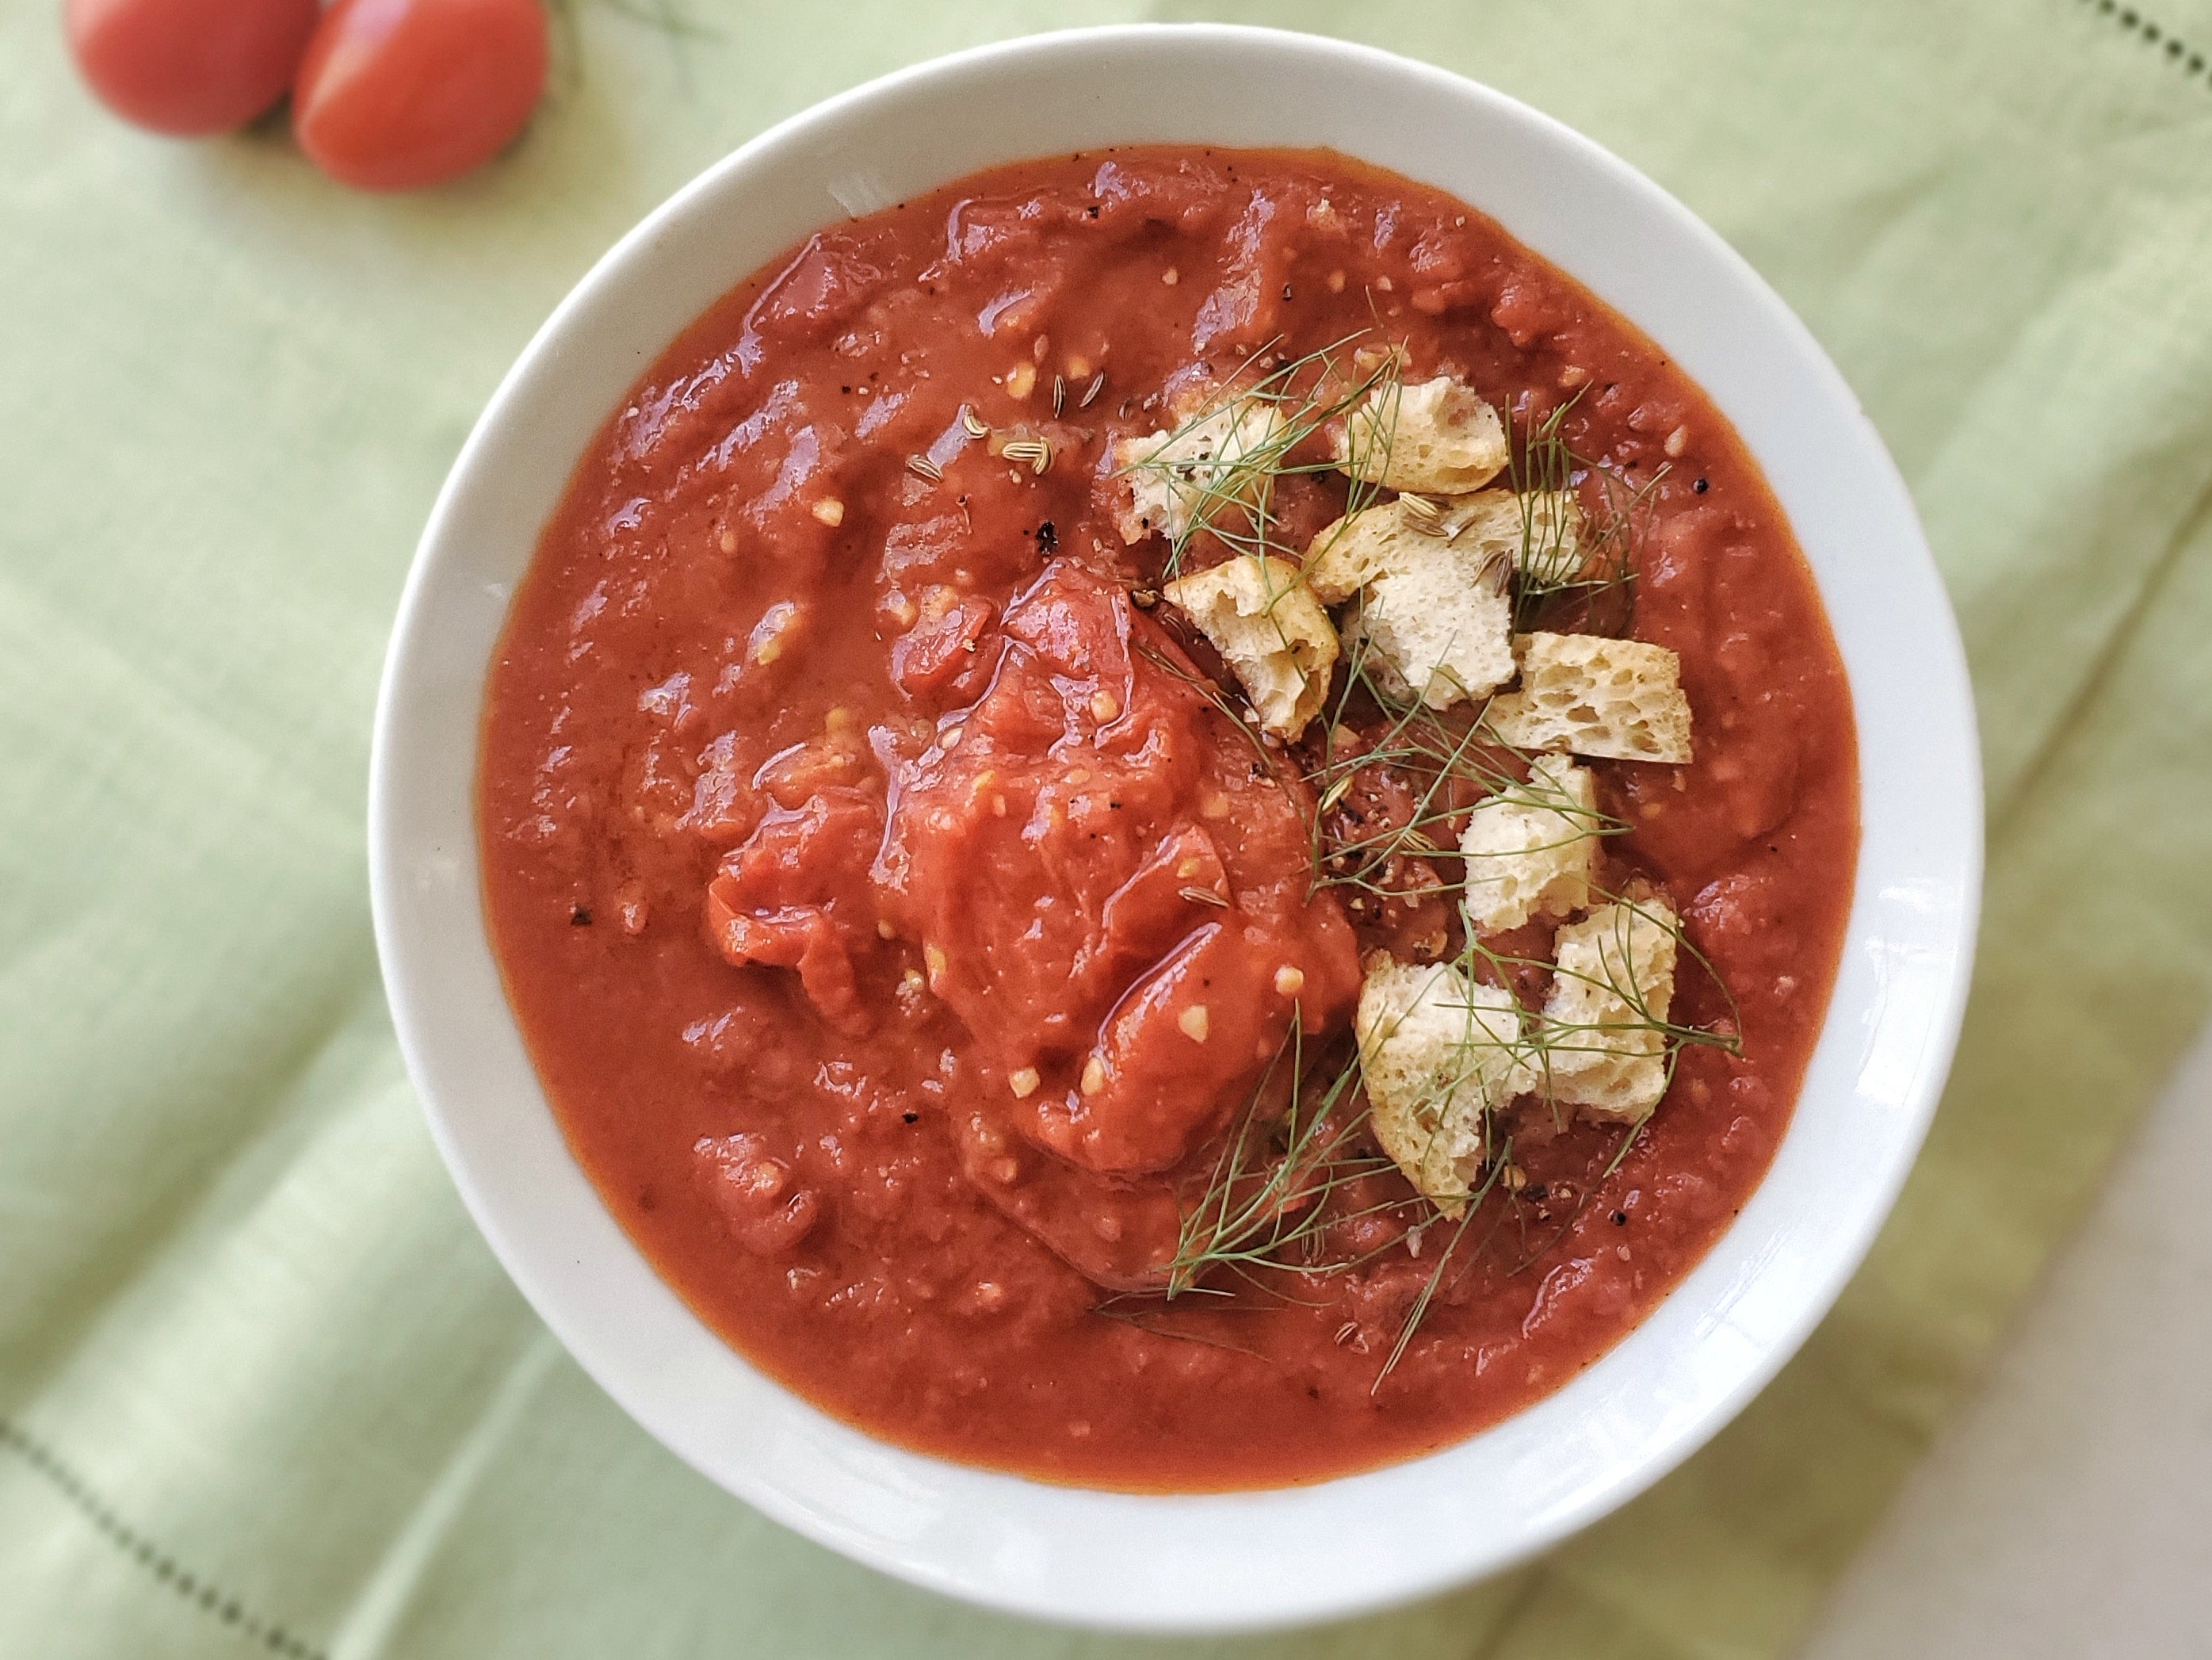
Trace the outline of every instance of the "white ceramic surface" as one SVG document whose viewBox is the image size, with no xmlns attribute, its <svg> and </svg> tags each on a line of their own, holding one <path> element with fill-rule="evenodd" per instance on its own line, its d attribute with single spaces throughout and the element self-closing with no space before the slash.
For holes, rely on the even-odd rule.
<svg viewBox="0 0 2212 1660">
<path fill-rule="evenodd" d="M 1145 26 L 1036 37 L 924 64 L 835 99 L 771 131 L 706 172 L 617 245 L 563 302 L 509 374 L 465 447 L 431 517 L 404 594 L 378 708 L 371 790 L 371 869 L 376 929 L 400 1041 L 438 1142 L 471 1213 L 515 1281 L 580 1362 L 642 1425 L 708 1477 L 814 1540 L 921 1585 L 1031 1615 L 1129 1629 L 1229 1629 L 1338 1616 L 1436 1590 L 1522 1559 L 1625 1502 L 1698 1447 L 1769 1379 L 1828 1308 L 1869 1244 L 1919 1146 L 1951 1057 L 1968 978 L 1981 866 L 1980 777 L 1968 684 L 1952 617 L 1901 481 L 1846 386 L 1793 314 L 1714 234 L 1645 179 L 1577 134 L 1494 92 L 1423 64 L 1314 38 L 1211 26 Z M 1447 190 L 1477 206 L 1638 324 L 1702 384 L 1757 455 L 1814 565 L 1849 671 L 1860 734 L 1865 833 L 1835 1000 L 1794 1120 L 1767 1179 L 1717 1247 L 1640 1329 L 1559 1393 L 1463 1444 L 1410 1464 L 1303 1488 L 1225 1496 L 1133 1497 L 1048 1487 L 893 1450 L 819 1414 L 750 1369 L 671 1294 L 603 1207 L 559 1135 L 510 1018 L 481 924 L 472 794 L 482 687 L 508 597 L 584 444 L 658 352 L 716 296 L 805 234 L 994 164 L 1043 154 L 1141 141 L 1333 148 Z"/>
</svg>

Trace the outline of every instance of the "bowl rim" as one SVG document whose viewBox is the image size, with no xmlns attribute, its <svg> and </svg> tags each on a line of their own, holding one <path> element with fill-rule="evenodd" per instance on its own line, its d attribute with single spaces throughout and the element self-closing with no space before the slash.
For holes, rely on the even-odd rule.
<svg viewBox="0 0 2212 1660">
<path fill-rule="evenodd" d="M 916 64 L 838 94 L 778 123 L 700 173 L 622 237 L 563 298 L 503 378 L 464 445 L 437 498 L 409 572 L 379 688 L 369 780 L 369 877 L 375 934 L 398 1040 L 435 1143 L 472 1218 L 515 1284 L 589 1375 L 655 1438 L 716 1483 L 799 1533 L 896 1578 L 1007 1613 L 1100 1628 L 1159 1633 L 1251 1631 L 1336 1618 L 1390 1606 L 1518 1565 L 1643 1493 L 1708 1441 L 1771 1380 L 1832 1306 L 1891 1210 L 1932 1119 L 1958 1039 L 1972 964 L 1984 863 L 1980 763 L 1972 692 L 1954 619 L 1901 477 L 1838 371 L 1795 313 L 1722 238 L 1658 185 L 1575 130 L 1494 89 L 1434 66 L 1358 44 L 1242 24 L 1107 25 L 998 41 Z M 1817 1270 L 1718 1364 L 1727 1376 L 1604 1476 L 1553 1498 L 1504 1541 L 1435 1550 L 1412 1564 L 1363 1556 L 1354 1574 L 1285 1582 L 1273 1601 L 1127 1586 L 1120 1597 L 1047 1587 L 1021 1566 L 987 1571 L 949 1551 L 855 1524 L 850 1505 L 873 1502 L 857 1488 L 829 1510 L 706 1445 L 694 1426 L 674 1421 L 708 1383 L 686 1373 L 671 1395 L 578 1311 L 580 1293 L 525 1235 L 465 1136 L 465 1079 L 430 984 L 420 893 L 426 857 L 461 861 L 460 889 L 474 894 L 475 811 L 471 787 L 466 847 L 429 851 L 404 821 L 422 793 L 410 777 L 429 740 L 411 727 L 426 683 L 466 669 L 427 648 L 464 523 L 537 380 L 556 374 L 580 320 L 651 263 L 670 237 L 757 169 L 836 137 L 846 123 L 911 93 L 982 70 L 1016 76 L 1091 52 L 1160 50 L 1257 54 L 1280 66 L 1317 58 L 1407 87 L 1522 132 L 1615 195 L 1634 198 L 1675 240 L 1732 282 L 1721 311 L 1738 307 L 1789 355 L 1785 380 L 1855 417 L 1863 442 L 1852 462 L 1899 528 L 1889 546 L 1922 629 L 1913 643 L 1932 749 L 1953 772 L 1936 861 L 1942 868 L 1923 960 L 1890 965 L 1919 1001 L 1917 1059 L 1899 1085 L 1881 1158 L 1860 1177 L 1856 1204 L 1830 1236 Z M 1470 1441 L 1369 1475 L 1235 1495 L 1138 1495 L 1048 1486 L 890 1448 L 825 1416 L 725 1348 L 725 1357 L 793 1408 L 784 1432 L 867 1441 L 878 1457 L 841 1444 L 831 1474 L 910 1500 L 918 1463 L 944 1475 L 964 1504 L 1006 1499 L 1005 1487 L 1044 1494 L 1119 1538 L 1253 1500 L 1301 1499 L 1387 1476 L 1400 1482 L 1563 1401 L 1650 1330 L 1746 1223 L 1739 1219 L 1640 1325 L 1572 1383 Z M 1863 836 L 1848 939 L 1857 941 L 1869 874 Z M 1860 683 L 1850 682 L 1863 791 L 1869 757 Z M 1738 1299 L 1698 1329 L 1700 1341 L 1724 1340 Z M 1842 969 L 1819 1039 L 1824 1054 L 1840 1020 Z M 1795 1137 L 1814 1076 L 1810 1067 L 1783 1146 Z M 1764 469 L 1769 462 L 1733 412 L 1729 419 Z M 1600 290 L 1635 325 L 1658 337 L 1637 312 Z M 1539 247 L 1572 277 L 1598 289 L 1579 269 Z M 1824 605 L 1835 616 L 1828 579 L 1815 568 Z M 476 672 L 478 714 L 489 650 Z"/>
</svg>

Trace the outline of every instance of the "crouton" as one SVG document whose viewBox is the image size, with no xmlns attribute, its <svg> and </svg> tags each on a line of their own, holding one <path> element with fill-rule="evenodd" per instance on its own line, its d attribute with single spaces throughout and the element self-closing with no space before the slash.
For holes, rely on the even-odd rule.
<svg viewBox="0 0 2212 1660">
<path fill-rule="evenodd" d="M 1338 635 L 1295 565 L 1271 556 L 1247 555 L 1170 582 L 1162 591 L 1164 598 L 1182 610 L 1219 653 L 1243 688 L 1264 728 L 1288 739 L 1295 739 L 1323 702 L 1338 654 Z"/>
<path fill-rule="evenodd" d="M 1542 1014 L 1544 1087 L 1555 1103 L 1577 1108 L 1586 1117 L 1621 1123 L 1640 1122 L 1656 1107 L 1667 1085 L 1665 1022 L 1674 988 L 1678 923 L 1672 905 L 1662 896 L 1633 902 L 1605 904 L 1559 929 L 1555 940 L 1555 977 Z"/>
<path fill-rule="evenodd" d="M 1467 862 L 1462 903 L 1469 926 L 1480 934 L 1521 927 L 1535 915 L 1569 915 L 1587 905 L 1599 838 L 1592 773 L 1563 757 L 1546 755 L 1536 758 L 1527 782 L 1495 794 L 1473 809 L 1460 846 Z"/>
<path fill-rule="evenodd" d="M 1393 501 L 1339 518 L 1318 533 L 1308 545 L 1304 556 L 1305 579 L 1310 589 L 1325 606 L 1344 604 L 1395 561 L 1403 562 L 1399 544 L 1411 533 L 1398 502 Z"/>
<path fill-rule="evenodd" d="M 1387 696 L 1402 703 L 1419 701 L 1437 710 L 1487 694 L 1511 673 L 1510 601 L 1487 584 L 1472 587 L 1426 569 L 1379 580 L 1344 623 L 1345 654 L 1354 657 Z"/>
<path fill-rule="evenodd" d="M 1535 1085 L 1522 1036 L 1522 1013 L 1510 991 L 1474 982 L 1452 964 L 1406 964 L 1377 954 L 1364 982 L 1354 1021 L 1371 1125 L 1379 1143 L 1419 1191 L 1448 1216 L 1460 1216 L 1483 1160 L 1486 1114 Z"/>
<path fill-rule="evenodd" d="M 1259 463 L 1279 434 L 1283 421 L 1274 403 L 1264 399 L 1245 398 L 1225 403 L 1170 430 L 1119 441 L 1112 448 L 1116 488 L 1127 490 L 1127 499 L 1117 503 L 1114 520 L 1126 544 L 1157 533 L 1179 542 L 1194 527 L 1222 521 L 1226 514 L 1243 514 L 1265 470 Z"/>
<path fill-rule="evenodd" d="M 1504 425 L 1495 408 L 1469 388 L 1445 375 L 1410 386 L 1393 376 L 1351 410 L 1335 451 L 1338 465 L 1352 476 L 1393 489 L 1459 495 L 1479 489 L 1508 466 L 1509 449 Z"/>
<path fill-rule="evenodd" d="M 1326 603 L 1358 597 L 1358 609 L 1346 623 L 1346 649 L 1364 642 L 1363 661 L 1387 694 L 1420 700 L 1438 709 L 1494 690 L 1514 672 L 1509 579 L 1521 517 L 1509 494 L 1498 491 L 1501 503 L 1474 497 L 1475 508 L 1455 503 L 1447 517 L 1409 512 L 1402 499 L 1341 519 L 1318 535 L 1308 549 L 1307 581 Z"/>
<path fill-rule="evenodd" d="M 1504 533 L 1516 538 L 1516 563 L 1526 581 L 1540 586 L 1555 587 L 1571 582 L 1583 574 L 1587 554 L 1583 541 L 1584 520 L 1577 498 L 1569 491 L 1528 491 L 1516 495 L 1504 491 L 1485 491 L 1458 503 L 1444 502 L 1442 516 L 1445 525 L 1454 524 L 1454 514 L 1501 496 L 1513 503 L 1513 517 L 1504 527 Z"/>
<path fill-rule="evenodd" d="M 1691 708 L 1679 685 L 1679 657 L 1666 648 L 1632 640 L 1538 632 L 1515 642 L 1522 672 L 1520 689 L 1490 702 L 1488 722 L 1500 741 L 1521 749 L 1564 751 L 1587 757 L 1681 763 L 1692 759 Z"/>
<path fill-rule="evenodd" d="M 1308 581 L 1325 605 L 1340 605 L 1381 574 L 1403 566 L 1440 545 L 1480 556 L 1483 568 L 1527 568 L 1538 581 L 1554 584 L 1571 576 L 1582 565 L 1580 508 L 1571 493 L 1492 489 L 1456 498 L 1401 497 L 1334 521 L 1313 539 L 1306 554 Z"/>
</svg>

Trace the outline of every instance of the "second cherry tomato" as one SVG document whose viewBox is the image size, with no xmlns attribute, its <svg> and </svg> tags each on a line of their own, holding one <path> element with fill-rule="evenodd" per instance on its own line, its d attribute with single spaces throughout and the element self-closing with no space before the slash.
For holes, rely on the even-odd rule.
<svg viewBox="0 0 2212 1660">
<path fill-rule="evenodd" d="M 445 182 L 489 160 L 520 134 L 544 90 L 549 63 L 548 20 L 539 0 L 337 0 L 314 33 L 294 87 L 294 123 L 301 147 L 318 167 L 342 182 L 371 191 L 407 190 Z"/>
</svg>

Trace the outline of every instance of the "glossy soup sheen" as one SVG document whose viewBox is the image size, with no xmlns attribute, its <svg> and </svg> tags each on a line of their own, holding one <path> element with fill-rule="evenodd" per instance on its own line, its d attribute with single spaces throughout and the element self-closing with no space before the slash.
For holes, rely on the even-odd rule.
<svg viewBox="0 0 2212 1660">
<path fill-rule="evenodd" d="M 1019 165 L 823 232 L 728 295 L 661 356 L 587 450 L 517 597 L 491 679 L 482 773 L 482 850 L 489 921 L 514 1008 L 570 1145 L 623 1225 L 697 1314 L 754 1362 L 837 1417 L 913 1449 L 1055 1480 L 1135 1489 L 1218 1489 L 1308 1481 L 1412 1456 L 1463 1438 L 1562 1384 L 1619 1340 L 1709 1248 L 1770 1164 L 1823 1016 L 1849 900 L 1858 811 L 1849 694 L 1809 574 L 1757 469 L 1708 401 L 1648 340 L 1480 215 L 1437 192 L 1325 154 L 1116 150 Z M 1678 651 L 1697 728 L 1692 765 L 1595 762 L 1602 806 L 1633 828 L 1607 844 L 1608 880 L 1659 884 L 1735 1002 L 1684 959 L 1674 1019 L 1741 1023 L 1741 1054 L 1687 1049 L 1666 1101 L 1611 1174 L 1623 1133 L 1522 1111 L 1512 1128 L 1527 1189 L 1487 1201 L 1395 1367 L 1382 1366 L 1434 1265 L 1438 1233 L 1395 1172 L 1363 1178 L 1381 1213 L 1346 1226 L 1364 1263 L 1273 1298 L 1133 1297 L 1293 1017 L 1320 1054 L 1345 1031 L 1364 950 L 1440 939 L 1448 905 L 1312 891 L 1300 786 L 1193 684 L 1219 666 L 1147 592 L 1166 550 L 1115 532 L 1109 445 L 1165 427 L 1168 394 L 1355 336 L 1404 344 L 1412 376 L 1456 373 L 1526 427 L 1565 400 L 1573 447 L 1656 486 L 1640 560 L 1632 632 Z M 1281 507 L 1293 546 L 1342 509 L 1343 482 L 1289 480 Z M 963 407 L 991 429 L 1051 443 L 1043 473 L 969 433 Z M 1170 864 L 1218 895 L 1195 910 L 1154 879 Z M 1103 1096 L 1076 1087 L 1093 1049 L 1112 1064 Z"/>
</svg>

